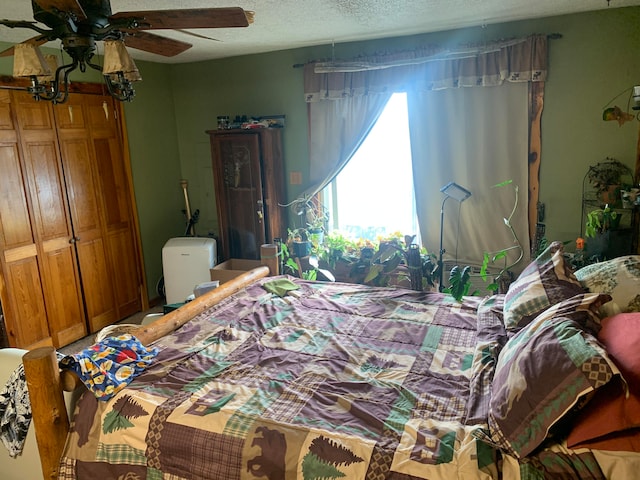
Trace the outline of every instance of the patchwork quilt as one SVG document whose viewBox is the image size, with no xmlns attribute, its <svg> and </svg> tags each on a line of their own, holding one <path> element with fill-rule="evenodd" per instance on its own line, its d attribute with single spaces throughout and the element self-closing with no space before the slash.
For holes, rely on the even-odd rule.
<svg viewBox="0 0 640 480">
<path fill-rule="evenodd" d="M 308 282 L 291 278 L 300 286 L 295 297 L 274 295 L 261 286 L 270 278 L 261 280 L 190 321 L 180 329 L 152 344 L 159 353 L 145 372 L 107 401 L 86 393 L 79 402 L 59 472 L 59 479 L 276 479 L 479 479 L 500 478 L 503 464 L 524 478 L 543 478 L 549 469 L 570 479 L 578 471 L 592 478 L 604 478 L 590 452 L 552 451 L 520 461 L 504 458 L 487 440 L 487 413 L 492 378 L 498 355 L 507 338 L 502 318 L 502 297 L 467 297 L 461 304 L 447 295 L 349 284 Z"/>
</svg>

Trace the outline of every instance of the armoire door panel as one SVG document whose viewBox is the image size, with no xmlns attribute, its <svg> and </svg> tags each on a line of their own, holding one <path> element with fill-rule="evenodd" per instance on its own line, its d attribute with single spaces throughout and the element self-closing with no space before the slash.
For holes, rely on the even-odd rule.
<svg viewBox="0 0 640 480">
<path fill-rule="evenodd" d="M 273 242 L 274 237 L 282 237 L 286 229 L 283 220 L 281 204 L 285 204 L 283 178 L 281 129 L 264 128 L 252 130 L 209 130 L 210 141 L 218 221 L 220 227 L 219 248 L 222 258 L 259 258 L 260 245 Z"/>
<path fill-rule="evenodd" d="M 45 304 L 40 281 L 40 274 L 36 256 L 31 256 L 9 263 L 5 265 L 5 277 L 6 291 L 10 301 L 9 314 L 6 318 L 6 325 L 11 344 L 25 348 L 29 348 L 49 338 L 49 332 Z"/>
<path fill-rule="evenodd" d="M 50 329 L 54 346 L 58 347 L 63 346 L 84 337 L 87 332 L 84 316 L 82 301 L 79 291 L 79 283 L 75 273 L 76 269 L 75 260 L 71 245 L 68 243 L 60 248 L 47 250 L 43 257 L 43 266 L 46 274 L 42 276 L 48 283 L 45 289 L 45 299 Z M 53 247 L 53 241 L 47 245 Z"/>
<path fill-rule="evenodd" d="M 263 225 L 257 214 L 258 198 L 251 189 L 237 189 L 231 188 L 226 191 L 227 205 L 227 217 L 230 219 L 227 234 L 229 241 L 229 251 L 231 258 L 237 258 L 260 259 L 260 254 L 259 246 L 265 243 L 265 230 Z"/>
<path fill-rule="evenodd" d="M 226 228 L 224 234 L 228 250 L 225 254 L 232 258 L 240 258 L 255 259 L 259 258 L 259 246 L 266 242 L 264 222 L 262 198 L 263 200 L 260 158 L 260 147 L 258 135 L 231 135 L 221 136 L 217 138 L 217 149 L 220 163 L 217 167 L 217 173 L 219 180 L 216 186 L 220 188 L 225 200 L 221 210 Z"/>
<path fill-rule="evenodd" d="M 0 218 L 2 238 L 1 245 L 4 250 L 27 244 L 32 244 L 34 240 L 29 213 L 25 189 L 24 188 L 22 170 L 19 159 L 18 144 L 0 145 L 0 193 Z"/>
</svg>

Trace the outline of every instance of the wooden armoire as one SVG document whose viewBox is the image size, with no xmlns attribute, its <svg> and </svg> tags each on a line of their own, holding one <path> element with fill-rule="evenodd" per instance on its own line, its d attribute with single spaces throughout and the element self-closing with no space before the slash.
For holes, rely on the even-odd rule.
<svg viewBox="0 0 640 480">
<path fill-rule="evenodd" d="M 0 90 L 0 301 L 9 345 L 24 348 L 50 344 L 61 347 L 141 310 L 147 306 L 142 260 L 130 175 L 125 154 L 119 107 L 111 97 L 76 93 L 71 94 L 68 101 L 61 105 L 35 101 L 24 91 Z"/>
<path fill-rule="evenodd" d="M 219 228 L 219 248 L 223 258 L 260 259 L 260 246 L 286 234 L 286 227 L 284 223 L 284 181 L 282 138 L 282 129 L 272 128 L 254 129 L 208 130 L 210 138 Z"/>
</svg>

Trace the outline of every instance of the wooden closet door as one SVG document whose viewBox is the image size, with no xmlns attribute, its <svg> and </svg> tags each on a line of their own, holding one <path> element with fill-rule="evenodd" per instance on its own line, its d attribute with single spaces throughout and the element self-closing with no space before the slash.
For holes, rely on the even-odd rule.
<svg viewBox="0 0 640 480">
<path fill-rule="evenodd" d="M 17 121 L 22 157 L 21 166 L 21 178 L 17 178 L 18 164 L 3 165 L 3 175 L 2 190 L 17 195 L 13 207 L 6 203 L 0 210 L 3 221 L 5 260 L 5 278 L 11 311 L 8 316 L 9 336 L 14 345 L 28 348 L 44 343 L 52 343 L 57 347 L 68 344 L 86 335 L 86 326 L 79 285 L 79 279 L 58 148 L 51 107 L 47 102 L 36 102 L 24 92 L 11 92 L 11 101 Z M 32 243 L 23 245 L 17 250 L 9 248 L 11 244 L 11 236 L 19 234 L 22 240 L 27 240 L 27 231 L 31 229 Z M 5 222 L 6 215 L 15 218 L 16 213 L 21 220 Z M 5 165 L 12 178 L 5 178 Z M 5 162 L 9 163 L 10 155 L 4 155 Z M 31 319 L 34 310 L 37 314 Z"/>
<path fill-rule="evenodd" d="M 141 310 L 142 280 L 141 261 L 136 247 L 135 226 L 131 209 L 132 201 L 132 194 L 125 165 L 122 144 L 115 115 L 115 99 L 94 96 L 85 98 L 87 117 L 94 149 L 100 187 L 106 237 L 106 242 L 108 247 L 111 276 L 117 305 L 119 320 Z"/>
<path fill-rule="evenodd" d="M 0 173 L 0 239 L 2 274 L 0 296 L 5 317 L 7 333 L 11 346 L 30 346 L 49 338 L 49 332 L 39 270 L 35 233 L 32 229 L 26 191 L 24 187 L 18 134 L 9 92 L 0 90 Z"/>
<path fill-rule="evenodd" d="M 124 160 L 115 117 L 115 109 L 112 98 L 75 95 L 65 104 L 54 107 L 67 183 L 83 287 L 90 331 L 94 332 L 142 309 L 140 262 L 136 246 L 131 212 L 128 180 L 124 168 Z"/>
</svg>

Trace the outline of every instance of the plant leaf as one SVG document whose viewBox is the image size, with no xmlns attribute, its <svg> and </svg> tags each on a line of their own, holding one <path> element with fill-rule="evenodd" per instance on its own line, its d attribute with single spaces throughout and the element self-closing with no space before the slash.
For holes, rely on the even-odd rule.
<svg viewBox="0 0 640 480">
<path fill-rule="evenodd" d="M 511 179 L 504 181 L 499 183 L 492 186 L 492 188 L 495 188 L 505 186 L 510 184 L 514 181 Z"/>
</svg>

